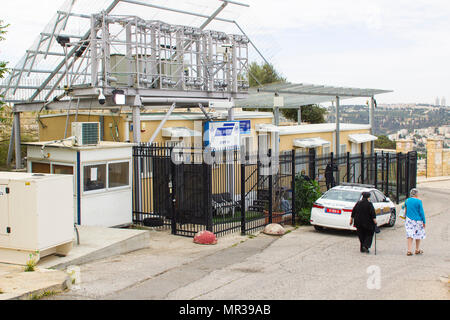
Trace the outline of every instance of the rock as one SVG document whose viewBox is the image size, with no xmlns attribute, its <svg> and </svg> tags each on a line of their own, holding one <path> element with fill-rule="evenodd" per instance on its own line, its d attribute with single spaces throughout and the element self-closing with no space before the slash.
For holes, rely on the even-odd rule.
<svg viewBox="0 0 450 320">
<path fill-rule="evenodd" d="M 276 223 L 271 223 L 273 224 L 268 224 L 264 229 L 263 233 L 270 235 L 278 235 L 276 236 L 284 235 L 286 231 L 285 230 L 281 225 Z"/>
<path fill-rule="evenodd" d="M 217 244 L 217 240 L 216 236 L 212 232 L 204 230 L 197 233 L 194 238 L 194 243 L 201 244 L 205 244 L 212 245 Z"/>
</svg>

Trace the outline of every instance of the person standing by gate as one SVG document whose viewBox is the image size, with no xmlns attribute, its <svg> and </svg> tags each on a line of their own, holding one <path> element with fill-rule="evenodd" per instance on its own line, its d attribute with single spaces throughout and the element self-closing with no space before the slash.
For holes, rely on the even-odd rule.
<svg viewBox="0 0 450 320">
<path fill-rule="evenodd" d="M 338 170 L 337 169 L 331 162 L 329 162 L 326 167 L 325 169 L 325 173 L 326 185 L 328 191 L 331 188 L 335 187 L 335 180 L 333 172 Z"/>
<path fill-rule="evenodd" d="M 413 244 L 413 240 L 416 239 L 416 247 L 415 254 L 418 255 L 423 253 L 423 250 L 420 249 L 420 240 L 426 237 L 425 231 L 425 227 L 426 221 L 423 207 L 422 202 L 418 197 L 419 193 L 417 189 L 413 188 L 410 192 L 410 198 L 407 199 L 405 203 L 406 211 L 406 219 L 405 224 L 407 239 L 407 244 L 408 248 L 407 252 L 407 256 L 413 255 L 412 250 Z"/>
<path fill-rule="evenodd" d="M 374 233 L 377 225 L 376 218 L 375 210 L 373 204 L 369 201 L 370 193 L 368 192 L 363 192 L 361 200 L 357 202 L 352 211 L 350 222 L 350 225 L 354 225 L 356 228 L 360 243 L 360 252 L 364 252 L 368 253 L 371 246 Z"/>
</svg>

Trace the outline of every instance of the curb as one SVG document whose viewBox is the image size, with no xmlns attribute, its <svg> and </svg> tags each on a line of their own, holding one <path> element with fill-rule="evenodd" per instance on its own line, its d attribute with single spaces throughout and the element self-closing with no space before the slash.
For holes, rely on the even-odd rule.
<svg viewBox="0 0 450 320">
<path fill-rule="evenodd" d="M 51 278 L 43 280 L 50 283 L 47 285 L 43 285 L 37 288 L 27 289 L 25 284 L 21 289 L 20 286 L 20 281 L 28 280 L 24 277 L 24 272 L 6 276 L 2 279 L 9 279 L 10 283 L 15 281 L 19 283 L 17 286 L 12 288 L 13 292 L 5 292 L 0 295 L 0 301 L 5 300 L 37 300 L 43 297 L 49 296 L 60 293 L 64 291 L 69 288 L 71 283 L 71 279 L 69 275 L 64 273 L 66 275 L 61 274 L 62 271 L 51 270 L 47 269 L 42 269 L 38 271 L 33 271 L 37 273 L 40 278 L 45 278 L 46 273 L 53 273 Z M 60 279 L 54 279 L 54 275 Z M 33 279 L 30 279 L 30 282 L 33 282 Z M 17 278 L 21 278 L 19 282 Z M 60 274 L 56 274 L 57 271 Z"/>
</svg>

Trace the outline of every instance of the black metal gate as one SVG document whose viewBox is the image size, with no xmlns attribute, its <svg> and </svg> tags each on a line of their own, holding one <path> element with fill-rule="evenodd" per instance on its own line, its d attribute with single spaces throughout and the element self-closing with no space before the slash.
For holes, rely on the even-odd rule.
<svg viewBox="0 0 450 320">
<path fill-rule="evenodd" d="M 297 213 L 301 210 L 301 204 L 296 202 L 295 182 L 298 175 L 305 175 L 317 182 L 323 193 L 331 186 L 329 182 L 330 174 L 327 168 L 332 168 L 333 185 L 338 185 L 344 182 L 371 184 L 398 203 L 406 198 L 410 190 L 416 186 L 417 153 L 376 153 L 372 155 L 347 153 L 336 157 L 331 153 L 319 156 L 312 150 L 308 152 L 285 151 L 273 158 L 270 151 L 265 160 L 261 161 L 259 152 L 250 154 L 237 150 L 216 152 L 212 152 L 213 161 L 210 165 L 203 160 L 203 148 L 184 147 L 165 144 L 142 144 L 133 148 L 133 220 L 135 224 L 154 227 L 169 228 L 173 234 L 193 237 L 198 231 L 209 230 L 218 236 L 238 231 L 244 234 L 260 230 L 269 223 L 294 224 Z"/>
</svg>

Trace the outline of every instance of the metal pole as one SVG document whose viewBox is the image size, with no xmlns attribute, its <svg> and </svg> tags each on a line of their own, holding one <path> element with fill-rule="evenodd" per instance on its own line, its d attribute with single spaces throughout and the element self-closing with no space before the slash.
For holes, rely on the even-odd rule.
<svg viewBox="0 0 450 320">
<path fill-rule="evenodd" d="M 295 196 L 295 186 L 296 166 L 296 159 L 295 154 L 296 152 L 294 148 L 291 153 L 291 164 L 291 175 L 292 173 L 291 182 L 291 186 L 292 184 L 291 191 L 292 192 L 291 199 L 292 203 L 291 204 L 291 209 L 292 225 L 295 225 L 295 216 L 296 212 L 295 201 L 296 197 Z"/>
<path fill-rule="evenodd" d="M 373 95 L 370 99 L 369 106 L 369 118 L 370 132 L 373 136 L 374 132 L 374 107 L 375 103 Z M 374 143 L 372 140 L 371 145 L 371 153 L 373 156 L 374 152 Z"/>
<path fill-rule="evenodd" d="M 13 152 L 14 146 L 14 122 L 13 122 L 11 130 L 11 133 L 9 145 L 7 159 L 7 167 L 9 167 L 12 161 L 12 157 L 14 150 Z"/>
<path fill-rule="evenodd" d="M 301 125 L 301 117 L 302 113 L 301 111 L 301 107 L 299 107 L 297 113 L 298 120 L 297 121 L 298 125 Z"/>
<path fill-rule="evenodd" d="M 269 209 L 269 224 L 271 224 L 273 220 L 272 218 L 273 210 L 273 185 L 272 166 L 272 151 L 273 150 L 269 149 L 268 154 L 270 159 L 269 166 Z"/>
<path fill-rule="evenodd" d="M 280 119 L 280 108 L 278 107 L 274 107 L 274 123 L 277 127 L 279 125 Z"/>
<path fill-rule="evenodd" d="M 339 156 L 340 138 L 340 112 L 339 108 L 340 104 L 340 100 L 338 96 L 336 96 L 335 105 L 336 103 L 336 122 L 335 141 L 335 152 L 337 158 Z"/>
<path fill-rule="evenodd" d="M 173 103 L 169 110 L 162 120 L 157 128 L 154 132 L 152 136 L 149 141 L 149 143 L 153 143 L 156 137 L 159 133 L 163 126 L 170 116 L 172 112 L 175 108 L 176 107 L 176 103 Z M 139 121 L 139 126 L 140 124 L 140 119 Z"/>
<path fill-rule="evenodd" d="M 22 169 L 21 154 L 21 144 L 20 123 L 20 112 L 15 112 L 14 115 L 14 127 L 15 151 L 16 165 L 16 169 Z"/>
<path fill-rule="evenodd" d="M 133 106 L 132 110 L 133 128 L 133 142 L 136 143 L 140 143 L 141 141 L 141 132 L 140 113 L 140 107 L 138 106 Z"/>
</svg>

